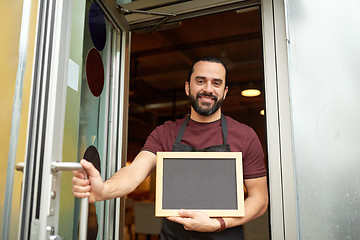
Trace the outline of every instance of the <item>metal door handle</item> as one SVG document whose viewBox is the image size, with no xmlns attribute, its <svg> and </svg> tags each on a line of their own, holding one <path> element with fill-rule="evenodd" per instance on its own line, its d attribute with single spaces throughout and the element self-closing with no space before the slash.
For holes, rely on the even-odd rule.
<svg viewBox="0 0 360 240">
<path fill-rule="evenodd" d="M 84 198 L 81 198 L 80 218 L 79 233 L 79 240 L 86 240 L 87 238 L 87 231 L 88 211 L 88 197 Z M 87 178 L 87 174 L 85 170 L 80 163 L 74 162 L 55 162 L 51 164 L 51 169 L 53 172 L 64 171 L 72 171 L 79 170 L 84 172 L 86 180 Z"/>
<path fill-rule="evenodd" d="M 79 236 L 79 240 L 86 240 L 87 238 L 87 232 L 88 210 L 88 197 L 86 198 L 82 198 L 81 201 L 80 215 Z M 79 171 L 83 171 L 85 175 L 86 180 L 87 178 L 87 174 L 85 170 L 80 163 L 74 162 L 55 162 L 51 164 L 51 168 L 52 172 L 65 171 L 73 171 L 77 170 Z M 16 164 L 15 168 L 18 172 L 19 171 L 23 172 L 24 168 L 24 162 L 20 162 Z M 59 236 L 50 236 L 54 239 L 60 239 L 58 238 L 53 238 Z"/>
</svg>

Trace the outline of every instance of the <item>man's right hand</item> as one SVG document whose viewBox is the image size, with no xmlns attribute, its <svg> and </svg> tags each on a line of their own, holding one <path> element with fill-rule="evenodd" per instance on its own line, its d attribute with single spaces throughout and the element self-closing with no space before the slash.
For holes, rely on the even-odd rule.
<svg viewBox="0 0 360 240">
<path fill-rule="evenodd" d="M 81 171 L 73 171 L 74 176 L 72 180 L 73 186 L 73 196 L 81 198 L 89 197 L 89 202 L 91 203 L 104 200 L 104 183 L 97 169 L 93 165 L 92 163 L 82 159 L 80 163 L 86 171 L 88 175 L 88 179 L 85 179 L 85 174 Z"/>
</svg>

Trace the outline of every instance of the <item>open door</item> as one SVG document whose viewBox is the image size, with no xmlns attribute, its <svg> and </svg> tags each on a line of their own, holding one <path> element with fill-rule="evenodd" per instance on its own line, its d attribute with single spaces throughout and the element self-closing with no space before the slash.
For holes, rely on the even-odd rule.
<svg viewBox="0 0 360 240">
<path fill-rule="evenodd" d="M 107 14 L 115 10 L 116 6 L 102 2 L 57 0 L 39 1 L 36 38 L 27 134 L 26 152 L 23 167 L 19 165 L 17 170 L 23 170 L 23 178 L 18 239 L 118 239 L 121 215 L 123 206 L 120 199 L 92 204 L 88 204 L 86 199 L 75 199 L 72 195 L 72 170 L 82 169 L 78 162 L 83 158 L 93 161 L 98 167 L 104 180 L 108 178 L 125 163 L 126 149 L 126 140 L 127 104 L 127 68 L 129 60 L 128 46 L 129 36 L 125 25 L 120 24 L 119 18 L 115 21 Z"/>
</svg>

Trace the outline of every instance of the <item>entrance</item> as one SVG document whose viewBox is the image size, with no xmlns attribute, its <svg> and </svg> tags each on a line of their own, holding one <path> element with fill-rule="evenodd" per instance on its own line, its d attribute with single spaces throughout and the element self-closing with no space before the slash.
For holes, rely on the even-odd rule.
<svg viewBox="0 0 360 240">
<path fill-rule="evenodd" d="M 140 150 L 147 137 L 155 127 L 166 121 L 184 117 L 190 110 L 188 99 L 184 91 L 184 86 L 190 66 L 197 58 L 208 55 L 213 55 L 224 61 L 228 68 L 229 84 L 229 92 L 223 104 L 222 110 L 224 114 L 250 126 L 256 131 L 262 143 L 266 160 L 267 156 L 266 122 L 264 114 L 265 104 L 262 37 L 262 26 L 260 6 L 255 5 L 245 8 L 240 8 L 209 14 L 199 17 L 188 17 L 187 19 L 166 24 L 156 27 L 146 27 L 133 30 L 131 36 L 131 67 L 130 73 L 128 162 L 132 161 Z M 155 238 L 160 228 L 155 226 L 161 222 L 146 215 L 146 211 L 138 207 L 141 203 L 150 207 L 150 202 L 154 203 L 155 187 L 155 172 L 131 194 L 126 199 L 127 205 L 125 239 L 135 239 L 137 234 L 140 240 L 147 232 L 141 228 L 145 221 L 138 221 L 139 218 L 149 218 L 154 227 L 147 233 Z M 270 239 L 268 215 L 266 214 L 260 218 L 243 226 L 246 240 L 264 239 Z M 248 97 L 241 95 L 241 92 L 250 88 L 259 90 L 259 95 Z"/>
</svg>

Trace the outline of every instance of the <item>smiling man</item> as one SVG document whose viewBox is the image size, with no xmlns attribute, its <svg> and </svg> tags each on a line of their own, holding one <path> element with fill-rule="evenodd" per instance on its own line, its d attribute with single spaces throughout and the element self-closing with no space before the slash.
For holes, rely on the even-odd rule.
<svg viewBox="0 0 360 240">
<path fill-rule="evenodd" d="M 243 169 L 244 183 L 247 189 L 247 197 L 245 201 L 245 217 L 227 218 L 211 218 L 201 211 L 179 210 L 180 217 L 169 217 L 164 221 L 160 238 L 163 240 L 192 239 L 196 240 L 211 239 L 217 240 L 244 239 L 242 225 L 260 216 L 266 211 L 268 203 L 267 183 L 262 148 L 256 133 L 249 127 L 221 113 L 221 106 L 228 92 L 227 79 L 227 68 L 222 61 L 214 57 L 208 56 L 195 61 L 189 72 L 189 76 L 185 84 L 185 91 L 189 98 L 191 107 L 190 114 L 184 118 L 173 121 L 168 121 L 158 127 L 151 133 L 141 151 L 130 165 L 121 169 L 108 180 L 103 182 L 98 171 L 87 161 L 81 159 L 81 163 L 88 173 L 89 179 L 84 179 L 84 175 L 80 172 L 74 172 L 73 185 L 73 194 L 77 197 L 89 197 L 90 202 L 100 201 L 124 196 L 132 192 L 150 173 L 156 166 L 156 154 L 160 151 L 189 152 L 193 151 L 214 152 L 242 152 L 243 158 Z"/>
</svg>

